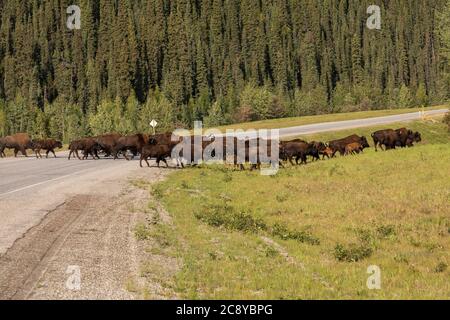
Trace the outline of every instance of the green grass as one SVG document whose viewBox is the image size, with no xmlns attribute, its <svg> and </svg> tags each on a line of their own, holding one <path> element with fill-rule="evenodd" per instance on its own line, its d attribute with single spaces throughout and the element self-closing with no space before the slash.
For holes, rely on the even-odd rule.
<svg viewBox="0 0 450 320">
<path fill-rule="evenodd" d="M 445 126 L 438 124 L 427 124 L 416 122 L 407 126 L 421 130 L 425 142 L 414 148 L 376 153 L 370 150 L 359 156 L 342 157 L 298 167 L 288 167 L 272 177 L 262 176 L 257 172 L 242 172 L 218 166 L 189 169 L 172 173 L 167 180 L 156 185 L 152 192 L 172 215 L 172 223 L 163 234 L 168 240 L 157 253 L 174 256 L 182 262 L 182 267 L 171 282 L 172 289 L 182 298 L 203 299 L 396 299 L 450 298 L 450 268 L 450 152 L 449 135 Z M 381 267 L 382 290 L 369 290 L 366 285 L 367 269 L 371 264 Z M 315 136 L 324 140 L 344 133 Z M 145 228 L 139 226 L 140 234 L 147 236 Z M 362 132 L 369 132 L 375 128 L 367 128 Z"/>
<path fill-rule="evenodd" d="M 340 121 L 360 119 L 394 115 L 417 112 L 423 110 L 420 108 L 410 108 L 406 109 L 393 109 L 381 110 L 365 111 L 345 113 L 341 113 L 321 115 L 298 117 L 275 119 L 250 122 L 218 127 L 218 129 L 224 131 L 227 129 L 241 129 L 245 130 L 254 129 L 270 129 L 283 128 L 318 123 Z M 438 106 L 424 108 L 427 111 L 448 108 L 447 104 Z"/>
</svg>

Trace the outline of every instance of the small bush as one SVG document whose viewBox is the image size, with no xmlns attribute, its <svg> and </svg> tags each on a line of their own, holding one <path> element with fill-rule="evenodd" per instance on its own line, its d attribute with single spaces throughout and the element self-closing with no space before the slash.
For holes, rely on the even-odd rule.
<svg viewBox="0 0 450 320">
<path fill-rule="evenodd" d="M 156 199 L 160 199 L 162 198 L 164 194 L 163 191 L 162 186 L 161 186 L 157 184 L 153 186 L 152 190 L 152 194 Z"/>
<path fill-rule="evenodd" d="M 446 271 L 448 267 L 447 263 L 441 262 L 436 266 L 434 271 L 437 273 L 442 273 Z"/>
<path fill-rule="evenodd" d="M 254 218 L 252 215 L 242 212 L 237 212 L 231 207 L 226 204 L 222 205 L 215 205 L 205 210 L 196 213 L 195 217 L 201 221 L 211 226 L 216 227 L 223 227 L 230 230 L 235 230 L 248 233 L 257 233 L 261 230 L 266 230 L 267 227 L 263 220 L 258 218 Z"/>
<path fill-rule="evenodd" d="M 138 223 L 140 224 L 136 225 L 134 232 L 136 239 L 141 241 L 146 240 L 148 240 L 150 237 L 150 233 L 148 229 L 143 223 Z"/>
<path fill-rule="evenodd" d="M 450 112 L 446 114 L 443 120 L 444 123 L 447 124 L 449 133 L 450 131 Z"/>
<path fill-rule="evenodd" d="M 381 239 L 385 239 L 395 235 L 395 227 L 392 225 L 382 225 L 377 228 L 377 233 L 379 238 Z"/>
<path fill-rule="evenodd" d="M 272 235 L 280 238 L 283 240 L 295 240 L 302 243 L 305 243 L 313 245 L 319 245 L 321 241 L 317 238 L 313 236 L 308 232 L 304 231 L 292 231 L 288 229 L 285 225 L 279 224 L 275 224 L 272 228 Z"/>
<path fill-rule="evenodd" d="M 334 249 L 334 255 L 337 260 L 343 262 L 356 262 L 362 260 L 371 256 L 373 252 L 372 248 L 366 245 L 357 245 L 353 244 L 347 247 L 347 248 L 340 244 L 337 244 Z"/>
</svg>

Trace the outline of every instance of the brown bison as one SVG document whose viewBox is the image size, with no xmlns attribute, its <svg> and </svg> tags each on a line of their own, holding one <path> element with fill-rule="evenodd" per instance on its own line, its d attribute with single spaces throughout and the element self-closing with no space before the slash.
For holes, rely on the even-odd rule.
<svg viewBox="0 0 450 320">
<path fill-rule="evenodd" d="M 360 143 L 355 142 L 355 143 L 348 144 L 345 149 L 345 155 L 358 154 L 364 151 L 362 150 L 364 149 Z"/>
<path fill-rule="evenodd" d="M 0 158 L 6 157 L 6 155 L 4 151 L 5 148 L 3 147 L 6 142 L 5 143 L 5 138 L 1 137 L 0 138 Z"/>
<path fill-rule="evenodd" d="M 345 138 L 337 140 L 334 140 L 329 142 L 329 146 L 333 152 L 332 156 L 333 158 L 338 151 L 342 157 L 343 156 L 345 155 L 345 149 L 348 144 L 355 143 L 355 142 L 360 143 L 364 150 L 364 148 L 369 148 L 370 146 L 366 138 L 367 137 L 361 136 L 361 137 L 357 135 L 352 135 Z"/>
<path fill-rule="evenodd" d="M 157 166 L 160 167 L 160 162 L 163 161 L 166 165 L 166 167 L 168 167 L 168 163 L 167 163 L 166 159 L 171 157 L 172 149 L 167 145 L 158 145 L 148 144 L 143 147 L 141 151 L 140 163 L 140 167 L 143 167 L 142 162 L 144 161 L 146 162 L 148 167 L 150 167 L 150 165 L 148 161 L 149 158 L 155 158 L 157 163 Z"/>
<path fill-rule="evenodd" d="M 16 158 L 19 151 L 26 157 L 28 156 L 26 152 L 27 149 L 32 149 L 32 142 L 30 136 L 26 133 L 17 133 L 17 134 L 9 136 L 2 138 L 1 142 L 0 143 L 0 154 L 5 155 L 4 150 L 7 149 L 14 149 L 14 155 Z"/>
<path fill-rule="evenodd" d="M 111 133 L 107 134 L 95 137 L 96 141 L 98 144 L 101 150 L 105 153 L 105 157 L 109 157 L 110 156 L 114 153 L 115 147 L 118 141 L 122 136 L 122 135 L 115 133 Z"/>
<path fill-rule="evenodd" d="M 130 160 L 127 155 L 127 151 L 131 151 L 133 155 L 132 158 L 134 158 L 139 152 L 140 154 L 143 147 L 148 144 L 149 140 L 149 136 L 145 134 L 136 134 L 132 135 L 124 136 L 118 139 L 116 144 L 114 148 L 114 152 L 113 154 L 116 161 L 120 152 L 124 155 L 125 159 L 129 161 Z"/>
<path fill-rule="evenodd" d="M 58 141 L 54 139 L 44 139 L 42 140 L 33 140 L 32 143 L 33 150 L 35 153 L 37 158 L 42 158 L 41 151 L 41 150 L 45 150 L 46 152 L 46 157 L 47 159 L 51 151 L 56 159 L 55 149 L 59 149 L 63 147 L 62 141 Z"/>
<path fill-rule="evenodd" d="M 326 156 L 328 159 L 332 157 L 333 153 L 332 149 L 330 147 L 326 147 L 326 148 L 318 153 L 321 155 L 322 155 L 322 160 L 324 160 Z"/>
<path fill-rule="evenodd" d="M 406 142 L 406 146 L 409 147 L 413 147 L 415 142 L 421 142 L 422 140 L 421 134 L 419 132 L 415 132 L 411 134 L 410 134 L 407 139 Z"/>
<path fill-rule="evenodd" d="M 414 142 L 421 142 L 421 134 L 405 128 L 395 130 L 391 129 L 380 130 L 373 133 L 372 136 L 375 146 L 375 150 L 378 151 L 378 145 L 383 151 L 383 145 L 386 150 L 394 149 L 397 147 L 412 147 Z"/>
<path fill-rule="evenodd" d="M 401 128 L 396 130 L 395 130 L 398 136 L 397 146 L 399 146 L 403 148 L 407 147 L 411 147 L 413 146 L 415 142 L 422 142 L 421 135 L 419 132 L 413 132 L 413 131 L 406 128 Z"/>
<path fill-rule="evenodd" d="M 294 166 L 293 159 L 294 157 L 298 166 L 298 162 L 301 158 L 301 164 L 307 164 L 307 156 L 311 154 L 311 151 L 314 146 L 310 144 L 302 142 L 290 142 L 283 145 L 280 149 L 280 159 L 285 161 L 289 161 Z"/>
<path fill-rule="evenodd" d="M 83 138 L 83 139 L 72 141 L 69 146 L 69 155 L 68 159 L 70 160 L 73 153 L 80 160 L 86 160 L 90 154 L 94 160 L 95 160 L 99 159 L 98 152 L 100 149 L 100 147 L 95 138 Z M 83 153 L 83 158 L 81 159 L 78 153 L 78 151 L 82 151 Z"/>
<path fill-rule="evenodd" d="M 182 141 L 182 137 L 176 136 L 175 136 L 171 133 L 165 133 L 161 134 L 158 134 L 149 136 L 148 141 L 149 144 L 156 145 L 167 145 L 172 148 L 173 148 Z"/>
</svg>

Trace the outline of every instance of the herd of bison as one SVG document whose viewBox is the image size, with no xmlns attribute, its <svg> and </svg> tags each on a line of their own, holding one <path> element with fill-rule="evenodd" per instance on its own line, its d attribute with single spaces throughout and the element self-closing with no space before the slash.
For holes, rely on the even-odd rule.
<svg viewBox="0 0 450 320">
<path fill-rule="evenodd" d="M 203 154 L 206 148 L 214 142 L 215 137 L 200 137 L 202 144 L 189 143 L 195 141 L 194 137 L 174 139 L 171 133 L 153 135 L 137 134 L 123 136 L 119 134 L 107 134 L 95 137 L 89 137 L 73 141 L 69 144 L 69 160 L 75 156 L 80 160 L 85 160 L 90 156 L 94 159 L 99 159 L 99 154 L 116 159 L 121 156 L 128 160 L 140 154 L 140 167 L 144 160 L 149 167 L 148 159 L 156 159 L 158 168 L 162 160 L 168 167 L 166 160 L 176 154 L 180 157 L 176 159 L 178 165 L 184 166 L 182 159 L 189 164 L 197 163 L 194 155 Z M 343 156 L 362 153 L 365 148 L 371 147 L 364 136 L 352 135 L 345 138 L 331 141 L 327 143 L 319 142 L 307 142 L 301 139 L 279 142 L 279 155 L 280 165 L 288 161 L 294 166 L 294 159 L 297 164 L 306 164 L 309 155 L 313 161 L 333 157 L 338 153 Z M 19 133 L 14 135 L 0 138 L 0 157 L 6 157 L 4 149 L 12 149 L 16 158 L 19 151 L 27 157 L 26 149 L 33 150 L 37 158 L 42 158 L 41 151 L 45 151 L 47 159 L 50 153 L 56 158 L 55 150 L 63 147 L 62 142 L 52 139 L 33 140 L 27 133 Z M 252 162 L 252 169 L 270 160 L 260 158 L 259 148 L 266 143 L 269 158 L 271 141 L 260 139 L 253 141 L 232 139 L 223 139 L 223 161 L 229 161 L 228 157 L 234 157 L 234 164 L 237 166 L 238 146 L 245 147 L 245 160 L 240 160 L 239 165 L 243 168 L 242 162 Z M 410 147 L 421 140 L 421 134 L 405 128 L 395 130 L 391 129 L 377 131 L 372 134 L 375 150 L 379 148 L 387 150 L 399 147 Z M 191 149 L 189 155 L 190 159 L 183 155 L 183 147 L 179 153 L 172 151 L 182 142 L 186 148 L 186 140 Z M 218 146 L 215 146 L 211 157 L 215 157 L 214 153 Z M 81 158 L 79 152 L 83 153 Z M 240 155 L 244 152 L 240 151 Z"/>
</svg>

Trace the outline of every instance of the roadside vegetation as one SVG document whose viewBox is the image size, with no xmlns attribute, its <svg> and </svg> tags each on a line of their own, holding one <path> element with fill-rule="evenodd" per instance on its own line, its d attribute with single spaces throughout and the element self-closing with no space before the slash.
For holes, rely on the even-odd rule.
<svg viewBox="0 0 450 320">
<path fill-rule="evenodd" d="M 361 155 L 337 158 L 283 169 L 274 177 L 261 176 L 259 172 L 239 171 L 219 166 L 197 168 L 175 171 L 164 181 L 153 186 L 152 196 L 167 209 L 171 217 L 171 224 L 158 224 L 157 241 L 160 245 L 151 249 L 161 255 L 175 257 L 182 262 L 180 270 L 166 284 L 182 298 L 235 299 L 317 299 L 428 298 L 448 298 L 450 290 L 450 205 L 450 136 L 444 123 L 412 122 L 408 127 L 422 132 L 423 142 L 414 148 L 383 152 L 368 151 Z M 381 290 L 369 290 L 366 285 L 368 275 L 367 270 L 373 264 L 381 269 Z M 343 131 L 312 136 L 306 139 L 327 140 L 347 133 Z M 153 237 L 140 225 L 139 238 Z M 367 135 L 378 128 L 350 130 Z"/>
</svg>

